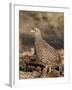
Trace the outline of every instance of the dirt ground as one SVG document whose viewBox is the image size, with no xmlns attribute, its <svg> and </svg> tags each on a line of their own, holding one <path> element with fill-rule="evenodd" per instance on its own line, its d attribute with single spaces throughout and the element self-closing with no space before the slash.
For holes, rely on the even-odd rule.
<svg viewBox="0 0 72 90">
<path fill-rule="evenodd" d="M 52 12 L 42 12 L 26 11 L 19 11 L 19 78 L 22 79 L 38 78 L 53 77 L 63 77 L 64 75 L 64 13 Z M 44 66 L 40 64 L 39 63 L 36 57 L 34 49 L 35 38 L 34 37 L 30 32 L 30 30 L 34 27 L 40 28 L 43 39 L 53 47 L 56 49 L 59 54 L 60 58 L 62 63 L 61 62 L 62 71 L 58 71 L 60 70 L 57 68 L 54 70 L 50 72 L 48 70 L 47 75 L 46 77 L 43 73 L 43 70 Z"/>
</svg>

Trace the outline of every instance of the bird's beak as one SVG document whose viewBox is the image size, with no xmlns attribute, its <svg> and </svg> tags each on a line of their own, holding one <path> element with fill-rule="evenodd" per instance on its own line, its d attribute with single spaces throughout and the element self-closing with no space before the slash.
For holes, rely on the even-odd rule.
<svg viewBox="0 0 72 90">
<path fill-rule="evenodd" d="M 36 31 L 32 30 L 31 30 L 32 33 Z"/>
</svg>

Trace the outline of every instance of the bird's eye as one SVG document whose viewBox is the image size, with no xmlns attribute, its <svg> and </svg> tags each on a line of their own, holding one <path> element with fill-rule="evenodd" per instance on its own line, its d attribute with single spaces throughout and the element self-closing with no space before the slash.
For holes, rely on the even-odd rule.
<svg viewBox="0 0 72 90">
<path fill-rule="evenodd" d="M 35 30 L 36 31 L 37 31 L 36 27 Z"/>
<path fill-rule="evenodd" d="M 37 31 L 37 28 L 35 28 L 35 31 Z"/>
</svg>

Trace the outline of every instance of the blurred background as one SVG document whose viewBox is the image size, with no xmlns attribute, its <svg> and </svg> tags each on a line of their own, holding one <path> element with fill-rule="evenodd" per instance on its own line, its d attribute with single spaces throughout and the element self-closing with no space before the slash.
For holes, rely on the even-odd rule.
<svg viewBox="0 0 72 90">
<path fill-rule="evenodd" d="M 30 30 L 34 27 L 40 28 L 43 39 L 45 40 L 52 46 L 56 49 L 63 49 L 64 47 L 64 13 L 58 12 L 47 12 L 31 11 L 24 11 L 20 10 L 19 13 L 19 51 L 22 52 L 28 50 L 32 47 L 34 46 L 34 37 L 30 32 Z"/>
</svg>

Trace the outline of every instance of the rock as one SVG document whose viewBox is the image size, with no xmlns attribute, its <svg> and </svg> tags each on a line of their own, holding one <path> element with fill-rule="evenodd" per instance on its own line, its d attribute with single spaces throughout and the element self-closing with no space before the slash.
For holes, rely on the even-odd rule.
<svg viewBox="0 0 72 90">
<path fill-rule="evenodd" d="M 36 78 L 41 77 L 41 73 L 37 72 L 38 71 L 28 72 L 24 72 L 20 71 L 19 74 L 19 79 L 32 79 Z"/>
</svg>

